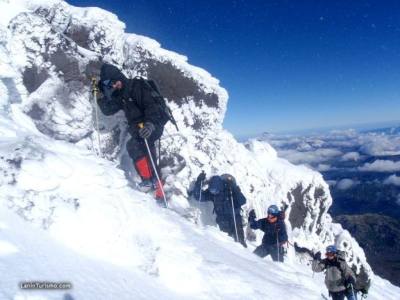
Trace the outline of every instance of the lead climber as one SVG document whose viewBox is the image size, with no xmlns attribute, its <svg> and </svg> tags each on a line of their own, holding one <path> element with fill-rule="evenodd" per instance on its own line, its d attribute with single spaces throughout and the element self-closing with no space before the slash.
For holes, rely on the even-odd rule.
<svg viewBox="0 0 400 300">
<path fill-rule="evenodd" d="M 155 141 L 159 139 L 163 133 L 164 126 L 171 118 L 165 111 L 165 103 L 157 88 L 154 87 L 154 83 L 148 80 L 141 78 L 128 79 L 116 66 L 104 62 L 101 68 L 100 79 L 98 86 L 103 95 L 97 102 L 103 114 L 108 116 L 123 110 L 128 123 L 128 131 L 131 137 L 126 146 L 129 155 L 133 161 L 134 166 L 142 181 L 138 187 L 143 191 L 155 190 L 155 196 L 157 203 L 164 206 L 166 205 L 164 194 L 162 180 L 157 180 L 156 172 L 160 173 L 158 167 L 151 163 L 151 157 L 155 163 L 156 157 Z M 150 152 L 146 148 L 146 141 L 147 141 Z"/>
<path fill-rule="evenodd" d="M 208 181 L 208 188 L 204 190 L 202 189 L 203 183 L 206 178 L 206 174 L 202 172 L 197 179 L 193 190 L 189 194 L 199 201 L 201 202 L 212 201 L 214 205 L 214 211 L 216 215 L 216 221 L 221 231 L 227 232 L 229 236 L 233 237 L 236 242 L 240 242 L 245 247 L 247 247 L 245 240 L 242 219 L 240 212 L 241 212 L 241 208 L 246 202 L 246 198 L 242 193 L 233 176 L 228 174 L 226 174 L 219 176 L 212 176 Z"/>
</svg>

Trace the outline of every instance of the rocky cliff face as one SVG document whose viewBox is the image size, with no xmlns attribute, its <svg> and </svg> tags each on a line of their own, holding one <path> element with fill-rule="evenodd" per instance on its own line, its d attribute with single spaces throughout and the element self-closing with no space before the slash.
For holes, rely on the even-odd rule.
<svg viewBox="0 0 400 300">
<path fill-rule="evenodd" d="M 252 141 L 245 145 L 238 143 L 233 136 L 222 128 L 222 123 L 227 106 L 228 94 L 211 75 L 202 69 L 189 65 L 186 57 L 164 49 L 155 41 L 145 37 L 124 33 L 124 25 L 115 15 L 99 9 L 74 8 L 62 1 L 18 1 L 24 5 L 8 20 L 3 20 L 0 30 L 0 55 L 5 58 L 2 64 L 0 93 L 2 97 L 2 114 L 20 124 L 33 122 L 40 133 L 53 139 L 66 141 L 84 149 L 103 154 L 104 158 L 115 161 L 125 171 L 129 180 L 134 184 L 137 179 L 124 148 L 128 136 L 123 115 L 119 114 L 110 117 L 100 116 L 99 132 L 94 125 L 94 108 L 90 98 L 90 78 L 98 75 L 101 62 L 106 61 L 118 65 L 128 77 L 140 75 L 154 79 L 159 85 L 175 115 L 180 131 L 176 132 L 172 125 L 168 124 L 161 140 L 162 173 L 166 181 L 166 191 L 170 198 L 172 208 L 182 213 L 193 209 L 194 204 L 187 200 L 187 189 L 202 169 L 209 174 L 229 173 L 235 176 L 248 200 L 245 215 L 249 209 L 254 208 L 259 218 L 264 216 L 266 207 L 271 204 L 288 203 L 288 224 L 293 230 L 293 240 L 312 249 L 320 249 L 328 244 L 335 243 L 347 249 L 349 254 L 348 260 L 359 268 L 362 264 L 369 270 L 362 250 L 351 236 L 338 225 L 333 223 L 327 212 L 332 202 L 328 187 L 320 174 L 303 167 L 295 167 L 285 160 L 278 158 L 276 152 L 268 144 Z M 3 186 L 18 180 L 18 173 L 24 165 L 26 159 L 41 161 L 47 158 L 19 154 L 24 148 L 33 149 L 40 147 L 33 139 L 26 138 L 23 145 L 17 145 L 14 154 L 2 158 L 4 171 L 9 168 L 15 171 L 13 179 L 2 181 Z M 20 208 L 26 208 L 26 201 L 23 207 L 10 193 L 8 200 Z M 68 199 L 64 200 L 79 210 L 79 199 Z M 48 191 L 47 199 L 60 197 L 58 192 Z M 33 203 L 42 197 L 38 192 L 30 198 Z M 50 216 L 57 207 L 52 207 L 46 217 Z M 18 111 L 23 111 L 29 118 L 25 119 Z M 98 134 L 101 141 L 100 150 L 97 145 Z"/>
</svg>

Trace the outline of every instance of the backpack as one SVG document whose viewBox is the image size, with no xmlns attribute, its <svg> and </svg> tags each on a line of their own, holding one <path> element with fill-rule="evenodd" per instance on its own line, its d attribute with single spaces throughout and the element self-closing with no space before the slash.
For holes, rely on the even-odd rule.
<svg viewBox="0 0 400 300">
<path fill-rule="evenodd" d="M 209 181 L 208 184 L 208 190 L 213 191 L 214 191 L 214 194 L 218 194 L 222 192 L 224 189 L 224 180 L 219 176 L 212 176 Z"/>
<path fill-rule="evenodd" d="M 142 86 L 143 87 L 145 86 L 151 90 L 151 95 L 154 100 L 158 105 L 160 109 L 161 118 L 160 122 L 164 125 L 169 121 L 171 121 L 174 126 L 176 127 L 177 131 L 179 131 L 179 129 L 176 122 L 174 118 L 171 110 L 168 106 L 164 98 L 161 94 L 158 87 L 154 81 L 150 79 L 146 79 L 139 77 L 137 78 Z"/>
<path fill-rule="evenodd" d="M 361 269 L 358 275 L 356 272 L 356 269 L 353 267 L 351 268 L 354 273 L 355 277 L 355 283 L 354 288 L 356 291 L 360 291 L 364 293 L 367 293 L 369 289 L 371 284 L 371 280 L 367 273 L 366 272 L 363 267 Z M 339 261 L 343 261 L 346 262 L 346 252 L 338 249 L 337 253 L 337 257 Z M 344 270 L 340 269 L 343 278 L 345 278 Z"/>
</svg>

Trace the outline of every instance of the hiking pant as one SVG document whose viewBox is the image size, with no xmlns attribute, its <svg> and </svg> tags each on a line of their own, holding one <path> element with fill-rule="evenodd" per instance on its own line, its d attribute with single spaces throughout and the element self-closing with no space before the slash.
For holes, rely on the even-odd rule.
<svg viewBox="0 0 400 300">
<path fill-rule="evenodd" d="M 148 152 L 145 143 L 144 139 L 139 136 L 139 128 L 135 128 L 135 126 L 131 126 L 129 129 L 129 132 L 132 138 L 128 140 L 126 147 L 129 155 L 132 159 L 135 162 L 143 157 L 148 156 Z M 155 130 L 152 132 L 151 136 L 147 139 L 149 147 L 155 162 L 157 161 L 157 155 L 155 146 L 155 142 L 162 136 L 163 132 L 163 127 L 155 126 Z"/>
<path fill-rule="evenodd" d="M 129 155 L 132 159 L 134 163 L 135 168 L 137 172 L 140 176 L 142 180 L 147 180 L 154 179 L 154 172 L 145 142 L 145 140 L 139 136 L 139 128 L 135 128 L 134 126 L 129 127 L 129 131 L 131 138 L 127 143 L 126 147 Z M 157 153 L 155 145 L 155 141 L 159 139 L 162 135 L 163 131 L 163 127 L 156 126 L 150 137 L 147 140 L 153 160 L 156 166 L 158 174 L 161 176 L 159 168 L 157 164 Z"/>
<path fill-rule="evenodd" d="M 221 231 L 228 233 L 229 236 L 233 237 L 236 242 L 240 242 L 244 247 L 247 247 L 245 240 L 243 227 L 241 215 L 236 213 L 235 217 L 236 221 L 236 229 L 235 230 L 235 224 L 232 215 L 217 216 L 217 217 L 216 221 Z M 237 241 L 236 234 L 236 230 L 237 229 L 238 240 Z"/>
<path fill-rule="evenodd" d="M 354 290 L 355 299 L 353 296 L 351 291 L 349 291 L 343 290 L 345 291 L 335 292 L 329 292 L 329 293 L 332 298 L 332 300 L 344 300 L 346 296 L 347 300 L 357 300 L 356 292 Z"/>
<path fill-rule="evenodd" d="M 279 257 L 279 261 L 282 262 L 284 261 L 283 257 L 284 253 L 284 250 L 282 246 L 279 246 L 279 254 L 278 251 L 277 245 L 266 245 L 262 244 L 256 248 L 253 253 L 263 258 L 264 257 L 268 256 L 266 255 L 271 255 L 273 261 L 278 261 L 278 255 Z"/>
</svg>

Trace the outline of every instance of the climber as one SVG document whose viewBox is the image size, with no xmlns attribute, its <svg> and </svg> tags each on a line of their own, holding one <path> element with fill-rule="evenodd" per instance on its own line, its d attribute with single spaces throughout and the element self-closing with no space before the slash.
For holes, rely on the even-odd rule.
<svg viewBox="0 0 400 300">
<path fill-rule="evenodd" d="M 143 78 L 127 79 L 117 67 L 106 63 L 101 66 L 100 79 L 98 86 L 103 96 L 96 101 L 104 115 L 112 115 L 123 109 L 128 123 L 128 131 L 131 137 L 126 146 L 128 152 L 133 161 L 134 166 L 142 181 L 138 187 L 143 191 L 155 190 L 155 195 L 158 204 L 164 205 L 163 198 L 163 190 L 162 181 L 157 181 L 155 171 L 160 175 L 157 165 L 153 168 L 149 155 L 152 155 L 153 161 L 157 161 L 156 156 L 155 141 L 159 139 L 162 135 L 164 126 L 169 119 L 164 115 L 162 108 L 156 98 L 161 95 L 154 90 Z M 145 140 L 147 140 L 149 146 L 150 152 L 146 150 Z"/>
<path fill-rule="evenodd" d="M 216 215 L 216 221 L 221 231 L 228 233 L 228 235 L 234 238 L 236 242 L 240 242 L 245 247 L 247 247 L 245 240 L 241 214 L 241 207 L 246 203 L 246 199 L 242 193 L 233 176 L 226 174 L 219 176 L 212 176 L 208 182 L 208 187 L 205 191 L 201 189 L 206 178 L 206 174 L 202 172 L 197 179 L 193 190 L 189 194 L 197 200 L 202 202 L 207 201 L 212 201 L 214 205 L 214 211 Z"/>
<path fill-rule="evenodd" d="M 356 279 L 355 275 L 344 259 L 345 258 L 339 257 L 337 248 L 333 245 L 326 247 L 326 258 L 321 260 L 321 253 L 319 252 L 314 255 L 312 265 L 312 270 L 315 272 L 320 272 L 325 271 L 325 284 L 333 300 L 344 300 L 346 296 L 347 300 L 356 300 L 356 293 L 354 288 Z"/>
<path fill-rule="evenodd" d="M 276 205 L 272 205 L 268 207 L 267 213 L 267 217 L 262 219 L 256 220 L 256 215 L 254 210 L 249 211 L 249 224 L 252 229 L 258 229 L 263 230 L 264 234 L 261 245 L 257 247 L 254 251 L 255 254 L 261 257 L 266 257 L 264 256 L 270 255 L 274 261 L 278 261 L 283 262 L 286 251 L 286 247 L 288 242 L 288 238 L 286 228 L 284 221 L 284 214 Z"/>
</svg>

